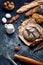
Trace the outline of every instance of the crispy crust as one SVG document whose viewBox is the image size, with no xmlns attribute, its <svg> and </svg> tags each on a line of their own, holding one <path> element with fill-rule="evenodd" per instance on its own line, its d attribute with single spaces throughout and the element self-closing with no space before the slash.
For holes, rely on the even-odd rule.
<svg viewBox="0 0 43 65">
<path fill-rule="evenodd" d="M 37 6 L 33 8 L 26 12 L 24 15 L 27 17 L 39 11 L 40 10 L 40 6 Z"/>
<path fill-rule="evenodd" d="M 32 8 L 39 5 L 37 2 L 33 1 L 34 2 L 29 3 L 26 5 L 20 7 L 17 11 L 17 13 L 22 13 L 30 9 L 31 8 Z M 35 6 L 34 4 L 35 2 Z"/>
<path fill-rule="evenodd" d="M 27 25 L 36 27 L 42 36 L 43 36 L 43 30 L 41 26 L 36 23 L 34 19 L 31 18 L 26 20 L 21 24 L 22 25 L 18 27 L 19 31 L 19 38 L 28 46 L 32 46 L 30 45 L 34 43 L 32 42 L 28 42 L 28 41 L 24 39 L 23 34 L 24 29 L 28 26 Z"/>
<path fill-rule="evenodd" d="M 27 3 L 27 4 L 22 6 L 15 12 L 20 13 L 21 13 L 25 12 L 30 9 L 37 6 L 42 5 L 43 5 L 43 0 L 39 0 L 37 1 L 33 1 L 29 3 Z"/>
<path fill-rule="evenodd" d="M 43 24 L 43 15 L 42 15 L 35 13 L 32 15 L 32 18 L 34 18 L 38 24 Z"/>
</svg>

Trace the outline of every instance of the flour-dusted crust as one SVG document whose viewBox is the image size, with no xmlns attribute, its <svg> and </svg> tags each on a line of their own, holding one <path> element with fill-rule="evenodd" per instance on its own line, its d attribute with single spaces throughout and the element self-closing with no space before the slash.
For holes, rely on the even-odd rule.
<svg viewBox="0 0 43 65">
<path fill-rule="evenodd" d="M 32 42 L 28 42 L 28 41 L 24 39 L 23 34 L 24 29 L 28 26 L 32 26 L 37 28 L 35 29 L 39 29 L 38 30 L 42 36 L 42 38 L 39 38 L 43 40 L 43 28 L 39 25 L 38 25 L 34 19 L 30 18 L 24 21 L 23 22 L 18 28 L 19 30 L 19 37 L 27 46 L 31 46 L 30 45 L 34 43 Z M 37 40 L 37 39 L 36 38 L 36 40 Z"/>
<path fill-rule="evenodd" d="M 43 5 L 43 0 L 36 0 L 38 1 L 33 1 L 29 3 L 27 3 L 27 4 L 20 7 L 16 12 L 18 13 L 22 13 L 28 11 L 28 10 L 33 8 L 37 6 Z"/>
</svg>

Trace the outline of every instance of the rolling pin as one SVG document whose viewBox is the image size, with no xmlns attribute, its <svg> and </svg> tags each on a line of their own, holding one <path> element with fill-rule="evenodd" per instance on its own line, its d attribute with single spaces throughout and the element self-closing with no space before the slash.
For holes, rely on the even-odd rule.
<svg viewBox="0 0 43 65">
<path fill-rule="evenodd" d="M 37 61 L 30 58 L 25 57 L 20 55 L 15 54 L 14 57 L 15 60 L 18 60 L 22 62 L 23 63 L 29 64 L 32 65 L 43 65 L 43 62 Z"/>
</svg>

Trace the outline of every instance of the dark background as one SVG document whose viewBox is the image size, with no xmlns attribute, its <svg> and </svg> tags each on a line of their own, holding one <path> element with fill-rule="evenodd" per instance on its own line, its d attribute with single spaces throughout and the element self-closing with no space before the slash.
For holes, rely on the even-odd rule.
<svg viewBox="0 0 43 65">
<path fill-rule="evenodd" d="M 0 48 L 0 50 L 1 52 L 0 53 L 2 53 L 3 52 L 4 47 L 7 48 L 7 49 L 10 54 L 11 58 L 13 59 L 13 56 L 16 53 L 22 55 L 35 59 L 35 60 L 43 61 L 43 49 L 36 52 L 34 53 L 33 50 L 35 47 L 34 47 L 32 49 L 28 47 L 19 39 L 19 37 L 18 37 L 18 26 L 22 23 L 21 20 L 25 20 L 26 19 L 23 14 L 20 14 L 20 18 L 14 23 L 14 26 L 15 26 L 15 31 L 14 34 L 11 35 L 6 34 L 5 29 L 4 29 L 4 24 L 2 24 L 2 21 L 1 21 L 2 17 L 5 17 L 5 15 L 6 13 L 10 13 L 12 15 L 12 17 L 16 15 L 16 11 L 19 7 L 22 6 L 25 2 L 31 2 L 31 0 L 9 0 L 9 1 L 13 1 L 15 3 L 15 7 L 13 11 L 10 11 L 10 12 L 3 9 L 2 5 L 3 6 L 3 2 L 8 0 L 0 0 L 0 47 L 2 46 L 3 49 Z M 2 55 L 0 55 L 0 65 L 12 65 L 11 62 L 2 56 Z M 14 51 L 14 47 L 17 46 L 20 48 L 20 51 L 19 52 L 16 52 Z M 18 65 L 27 65 L 27 64 L 24 64 L 18 61 L 16 61 L 16 62 Z M 43 14 L 43 13 L 40 13 Z M 42 25 L 43 28 L 43 25 Z M 4 51 L 5 52 L 5 51 Z"/>
</svg>

